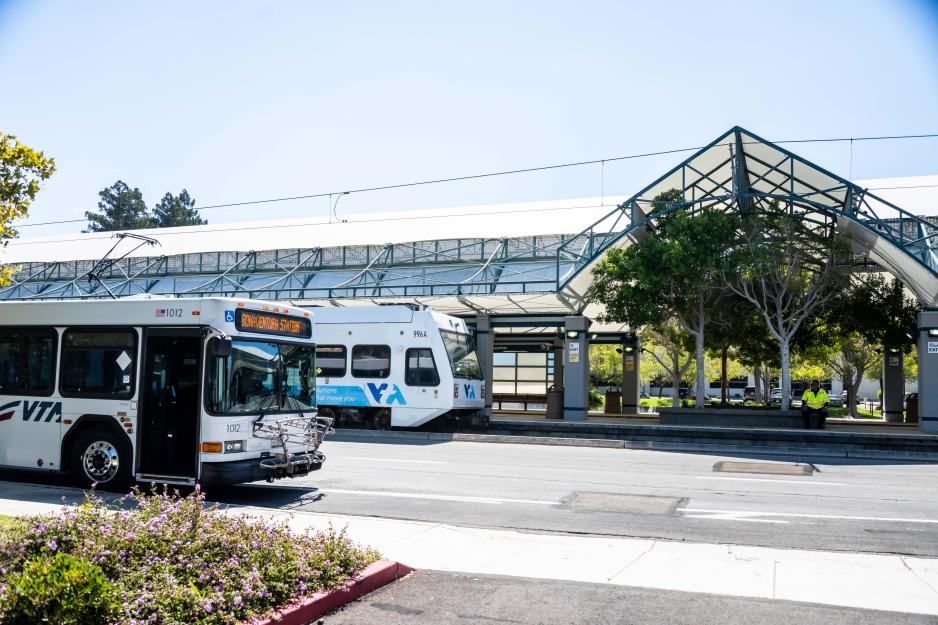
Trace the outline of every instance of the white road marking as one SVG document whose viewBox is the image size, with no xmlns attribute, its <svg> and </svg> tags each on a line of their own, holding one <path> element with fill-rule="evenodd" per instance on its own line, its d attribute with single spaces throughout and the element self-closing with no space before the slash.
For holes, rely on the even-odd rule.
<svg viewBox="0 0 938 625">
<path fill-rule="evenodd" d="M 719 480 L 757 482 L 763 482 L 793 484 L 821 485 L 838 486 L 843 486 L 847 484 L 841 483 L 806 480 L 805 481 L 797 480 L 774 479 L 768 478 L 748 478 L 721 476 L 693 476 L 697 479 Z"/>
<path fill-rule="evenodd" d="M 719 516 L 707 518 L 725 518 L 729 520 L 744 520 L 738 517 L 747 517 L 746 520 L 751 517 L 776 517 L 795 518 L 866 521 L 930 524 L 938 524 L 938 519 L 919 519 L 838 515 L 809 514 L 803 513 L 771 512 L 749 511 L 723 510 L 688 508 L 682 508 L 677 511 L 684 513 L 692 513 Z"/>
<path fill-rule="evenodd" d="M 732 513 L 726 513 L 724 514 L 689 514 L 684 516 L 687 518 L 696 518 L 712 520 L 722 520 L 748 522 L 779 524 L 788 524 L 790 521 L 768 519 L 752 518 L 751 516 Z"/>
<path fill-rule="evenodd" d="M 355 460 L 371 462 L 374 461 L 382 462 L 403 463 L 432 464 L 436 464 L 440 465 L 449 463 L 445 461 L 419 460 L 388 458 L 375 457 L 357 456 L 333 456 L 333 459 L 338 460 Z"/>
<path fill-rule="evenodd" d="M 557 501 L 551 501 L 516 499 L 507 499 L 446 495 L 433 495 L 427 494 L 378 491 L 346 490 L 342 489 L 321 488 L 321 492 L 328 493 L 387 497 L 467 502 L 499 505 L 505 503 L 511 503 L 554 506 L 561 504 Z"/>
</svg>

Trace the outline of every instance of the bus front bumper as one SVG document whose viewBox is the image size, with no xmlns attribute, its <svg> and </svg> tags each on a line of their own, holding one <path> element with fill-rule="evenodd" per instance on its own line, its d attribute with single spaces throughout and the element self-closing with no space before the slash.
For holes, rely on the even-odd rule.
<svg viewBox="0 0 938 625">
<path fill-rule="evenodd" d="M 201 471 L 200 484 L 231 484 L 244 483 L 263 480 L 270 481 L 286 477 L 301 477 L 321 468 L 325 458 L 322 454 L 317 452 L 316 454 L 293 454 L 290 465 L 272 468 L 262 466 L 261 461 L 266 459 L 258 458 L 247 460 L 223 462 L 201 463 Z"/>
</svg>

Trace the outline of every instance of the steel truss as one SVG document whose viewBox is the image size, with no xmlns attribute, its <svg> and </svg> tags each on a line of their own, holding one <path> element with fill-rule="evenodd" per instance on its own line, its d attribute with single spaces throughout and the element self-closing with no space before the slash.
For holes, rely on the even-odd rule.
<svg viewBox="0 0 938 625">
<path fill-rule="evenodd" d="M 308 303 L 340 303 L 351 300 L 428 302 L 445 298 L 459 301 L 467 312 L 520 312 L 553 310 L 566 313 L 583 311 L 591 269 L 611 246 L 626 246 L 654 228 L 655 219 L 669 212 L 716 206 L 741 212 L 757 210 L 762 203 L 773 201 L 821 228 L 835 228 L 855 242 L 858 255 L 900 276 L 926 304 L 938 305 L 938 224 L 919 218 L 782 148 L 736 126 L 580 233 L 510 238 L 464 238 L 379 245 L 353 245 L 325 248 L 214 252 L 119 259 L 96 274 L 102 284 L 87 284 L 87 276 L 97 261 L 26 263 L 16 268 L 11 285 L 0 289 L 0 300 L 89 298 L 138 295 L 234 296 Z M 671 203 L 654 199 L 671 189 L 680 190 L 680 199 Z"/>
<path fill-rule="evenodd" d="M 581 292 L 590 270 L 609 248 L 627 246 L 654 230 L 656 219 L 678 210 L 694 212 L 713 207 L 744 213 L 764 212 L 770 203 L 782 208 L 815 228 L 838 232 L 851 240 L 860 263 L 874 263 L 898 276 L 928 305 L 938 305 L 938 220 L 919 217 L 812 163 L 739 127 L 735 127 L 627 200 L 559 248 L 557 256 L 558 290 L 570 289 Z M 663 192 L 678 190 L 681 198 L 673 201 L 659 200 Z"/>
</svg>

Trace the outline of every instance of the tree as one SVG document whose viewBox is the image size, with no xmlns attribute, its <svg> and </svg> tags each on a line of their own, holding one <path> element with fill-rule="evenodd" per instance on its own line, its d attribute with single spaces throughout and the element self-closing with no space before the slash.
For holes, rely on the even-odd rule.
<svg viewBox="0 0 938 625">
<path fill-rule="evenodd" d="M 857 391 L 866 373 L 878 361 L 878 354 L 869 341 L 858 333 L 854 332 L 842 340 L 839 348 L 828 361 L 829 366 L 842 381 L 844 386 L 848 393 L 848 414 L 853 417 L 857 417 Z"/>
<path fill-rule="evenodd" d="M 598 380 L 606 382 L 610 382 L 615 386 L 620 385 L 622 380 L 622 355 L 618 352 L 616 352 L 616 345 L 591 345 L 589 353 L 589 364 L 591 375 Z"/>
<path fill-rule="evenodd" d="M 755 313 L 749 302 L 731 293 L 721 299 L 720 305 L 714 312 L 707 335 L 706 345 L 712 355 L 720 360 L 721 402 L 725 406 L 728 402 L 728 380 L 730 376 L 730 368 L 731 356 L 736 357 L 739 349 L 750 338 L 742 331 L 749 323 L 759 329 L 762 325 L 761 319 L 756 319 Z M 764 340 L 764 330 L 761 336 L 755 340 Z"/>
<path fill-rule="evenodd" d="M 660 366 L 662 370 L 672 381 L 672 406 L 676 408 L 680 406 L 680 386 L 693 361 L 692 353 L 689 348 L 692 339 L 675 321 L 671 320 L 654 326 L 647 326 L 643 334 L 650 340 L 651 345 L 645 347 L 645 352 Z"/>
<path fill-rule="evenodd" d="M 881 274 L 872 273 L 854 277 L 850 288 L 845 290 L 831 304 L 831 316 L 837 319 L 844 335 L 854 332 L 861 334 L 869 343 L 888 349 L 908 349 L 916 343 L 914 339 L 918 313 L 922 310 L 921 304 L 913 298 L 908 296 L 901 281 L 893 278 L 888 278 Z"/>
<path fill-rule="evenodd" d="M 792 341 L 802 324 L 836 295 L 846 282 L 846 275 L 840 263 L 847 252 L 847 246 L 826 229 L 813 229 L 804 217 L 788 212 L 773 201 L 762 214 L 749 214 L 744 220 L 741 239 L 735 252 L 737 271 L 725 275 L 729 286 L 736 294 L 752 303 L 762 316 L 769 332 L 779 346 L 782 397 L 781 408 L 786 411 L 790 405 L 791 385 L 791 349 Z"/>
<path fill-rule="evenodd" d="M 28 216 L 28 209 L 40 189 L 40 183 L 50 177 L 55 170 L 54 159 L 46 157 L 43 152 L 34 150 L 19 142 L 15 136 L 0 132 L 0 247 L 5 246 L 8 239 L 17 236 L 17 232 L 11 223 L 16 219 Z M 0 267 L 0 285 L 7 284 L 12 270 L 8 267 Z"/>
<path fill-rule="evenodd" d="M 185 188 L 176 197 L 167 192 L 159 202 L 154 206 L 153 213 L 154 226 L 158 228 L 197 225 L 203 225 L 209 223 L 200 217 L 198 212 L 194 207 L 196 202 L 189 195 Z"/>
<path fill-rule="evenodd" d="M 154 220 L 149 214 L 141 193 L 138 188 L 131 189 L 127 184 L 119 180 L 111 186 L 99 192 L 100 200 L 97 205 L 101 213 L 85 212 L 86 217 L 89 221 L 87 232 L 95 232 L 151 228 L 155 225 Z"/>
<path fill-rule="evenodd" d="M 625 249 L 611 249 L 594 271 L 594 282 L 590 290 L 590 297 L 606 306 L 606 320 L 629 323 L 630 327 L 637 328 L 672 318 L 695 339 L 697 407 L 703 408 L 706 384 L 705 361 L 705 330 L 726 291 L 722 280 L 727 246 L 733 239 L 737 229 L 738 217 L 714 208 L 705 208 L 692 213 L 681 208 L 654 218 L 654 231 L 639 242 Z M 654 200 L 659 211 L 681 201 L 681 192 L 673 189 L 657 195 Z"/>
</svg>

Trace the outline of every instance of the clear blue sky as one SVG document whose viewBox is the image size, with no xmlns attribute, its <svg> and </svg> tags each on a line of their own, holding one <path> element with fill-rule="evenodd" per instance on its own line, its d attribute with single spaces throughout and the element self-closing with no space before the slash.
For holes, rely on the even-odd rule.
<svg viewBox="0 0 938 625">
<path fill-rule="evenodd" d="M 822 2 L 355 2 L 0 2 L 0 129 L 55 157 L 59 168 L 35 202 L 30 221 L 76 218 L 96 208 L 97 192 L 119 178 L 140 189 L 151 206 L 166 191 L 187 188 L 200 205 L 337 190 L 702 145 L 737 123 L 770 140 L 938 132 L 938 3 L 921 0 Z M 339 214 L 600 195 L 600 167 L 593 167 L 350 196 L 341 200 Z M 852 176 L 859 179 L 938 173 L 938 140 L 855 144 Z M 605 166 L 605 194 L 635 192 L 681 159 L 671 156 Z M 321 199 L 203 212 L 210 222 L 327 215 L 327 201 Z M 797 145 L 794 150 L 846 176 L 850 152 L 845 144 Z M 24 236 L 80 231 L 83 223 L 21 230 Z"/>
</svg>

